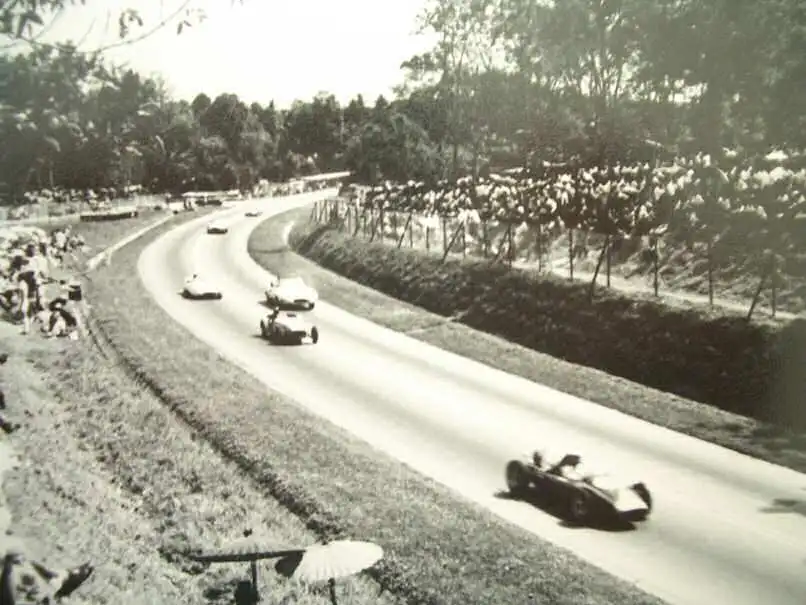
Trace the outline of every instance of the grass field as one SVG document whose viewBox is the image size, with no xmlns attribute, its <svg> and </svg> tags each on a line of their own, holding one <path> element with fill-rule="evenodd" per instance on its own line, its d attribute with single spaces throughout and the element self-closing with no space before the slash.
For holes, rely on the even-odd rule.
<svg viewBox="0 0 806 605">
<path fill-rule="evenodd" d="M 450 318 L 428 312 L 347 279 L 287 250 L 277 250 L 285 226 L 293 221 L 297 227 L 293 230 L 292 239 L 299 242 L 314 227 L 308 224 L 309 210 L 298 210 L 262 223 L 253 234 L 249 243 L 249 252 L 258 263 L 276 273 L 291 273 L 303 275 L 316 286 L 324 300 L 374 322 L 418 339 L 567 393 L 593 401 L 599 404 L 752 456 L 806 472 L 806 432 L 788 430 L 643 386 L 588 367 L 572 364 L 468 327 L 460 323 L 461 318 Z"/>
<path fill-rule="evenodd" d="M 380 586 L 411 603 L 454 605 L 501 603 L 592 604 L 652 604 L 657 600 L 585 563 L 565 551 L 534 538 L 369 448 L 343 431 L 324 422 L 267 389 L 255 379 L 220 359 L 213 351 L 171 321 L 132 277 L 140 250 L 153 235 L 117 253 L 112 266 L 100 268 L 89 288 L 97 327 L 113 341 L 130 371 L 155 391 L 173 411 L 226 458 L 235 461 L 267 497 L 272 496 L 320 537 L 342 536 L 375 541 L 387 550 L 384 562 L 373 575 Z M 127 300 L 126 313 L 120 313 L 119 300 Z"/>
</svg>

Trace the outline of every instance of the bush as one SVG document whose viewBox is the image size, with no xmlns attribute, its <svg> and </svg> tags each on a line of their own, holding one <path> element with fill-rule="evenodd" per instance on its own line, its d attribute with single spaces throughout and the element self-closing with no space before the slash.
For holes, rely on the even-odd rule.
<svg viewBox="0 0 806 605">
<path fill-rule="evenodd" d="M 571 362 L 589 366 L 645 385 L 757 419 L 806 426 L 806 415 L 803 404 L 806 382 L 801 369 L 806 356 L 806 322 L 794 322 L 786 327 L 750 322 L 738 315 L 721 315 L 709 310 L 671 307 L 651 298 L 629 296 L 611 291 L 599 291 L 591 301 L 588 285 L 476 259 L 441 259 L 422 250 L 402 249 L 358 239 L 328 227 L 304 227 L 292 232 L 290 243 L 297 251 L 325 267 L 357 282 L 444 316 L 460 315 L 464 324 Z"/>
</svg>

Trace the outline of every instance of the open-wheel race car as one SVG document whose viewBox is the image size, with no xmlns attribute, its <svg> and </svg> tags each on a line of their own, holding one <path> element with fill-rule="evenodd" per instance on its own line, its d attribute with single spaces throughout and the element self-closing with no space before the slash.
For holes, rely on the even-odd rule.
<svg viewBox="0 0 806 605">
<path fill-rule="evenodd" d="M 569 522 L 585 526 L 596 520 L 618 520 L 633 523 L 646 521 L 652 510 L 652 497 L 644 482 L 623 481 L 605 473 L 586 472 L 581 466 L 581 456 L 574 454 L 567 454 L 555 463 L 550 463 L 541 452 L 537 451 L 521 460 L 511 460 L 506 467 L 506 481 L 510 494 L 516 497 L 536 496 L 543 500 L 557 503 Z"/>
<path fill-rule="evenodd" d="M 245 216 L 251 218 L 260 217 L 263 213 L 261 210 L 257 209 L 252 209 L 245 212 Z"/>
<path fill-rule="evenodd" d="M 303 317 L 294 312 L 282 312 L 276 310 L 260 320 L 260 332 L 263 338 L 274 344 L 316 344 L 319 340 L 319 332 L 317 327 Z"/>
<path fill-rule="evenodd" d="M 223 298 L 223 294 L 220 289 L 216 288 L 206 280 L 202 279 L 198 274 L 194 274 L 186 279 L 181 293 L 183 297 L 194 300 L 219 300 Z"/>
</svg>

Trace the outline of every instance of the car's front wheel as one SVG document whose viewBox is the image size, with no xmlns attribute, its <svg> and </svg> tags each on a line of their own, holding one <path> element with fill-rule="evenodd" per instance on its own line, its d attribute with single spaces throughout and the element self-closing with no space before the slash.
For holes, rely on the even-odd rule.
<svg viewBox="0 0 806 605">
<path fill-rule="evenodd" d="M 506 480 L 508 489 L 511 494 L 516 495 L 522 494 L 529 486 L 529 482 L 527 472 L 524 464 L 516 459 L 508 463 L 506 469 Z"/>
</svg>

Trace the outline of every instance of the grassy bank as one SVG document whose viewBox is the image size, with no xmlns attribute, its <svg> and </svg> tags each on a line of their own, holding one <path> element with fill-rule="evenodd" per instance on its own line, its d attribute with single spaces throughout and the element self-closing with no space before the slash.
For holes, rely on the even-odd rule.
<svg viewBox="0 0 806 605">
<path fill-rule="evenodd" d="M 323 299 L 377 323 L 492 366 L 643 419 L 769 461 L 806 472 L 806 432 L 787 429 L 652 388 L 547 354 L 554 347 L 577 347 L 584 354 L 596 354 L 587 350 L 603 344 L 626 365 L 639 354 L 639 369 L 652 373 L 647 366 L 648 355 L 659 346 L 646 323 L 638 325 L 643 302 L 605 300 L 601 307 L 587 310 L 578 318 L 568 309 L 570 303 L 586 304 L 579 291 L 563 300 L 558 312 L 553 309 L 551 299 L 534 302 L 518 286 L 518 273 L 501 268 L 475 275 L 474 283 L 461 274 L 467 265 L 456 259 L 444 265 L 418 251 L 399 250 L 355 240 L 337 232 L 323 231 L 308 223 L 309 210 L 298 210 L 261 224 L 249 240 L 250 254 L 270 271 L 302 274 L 318 288 Z M 674 309 L 660 318 L 673 324 L 658 336 L 661 344 L 689 337 L 689 351 L 702 338 L 681 332 L 687 323 L 674 324 Z M 682 352 L 665 360 L 667 364 L 678 363 L 677 371 L 695 373 L 707 370 L 681 346 Z M 718 342 L 719 329 L 756 330 L 756 326 L 715 318 L 712 338 Z M 281 248 L 282 228 L 292 220 L 296 226 L 292 231 L 292 244 L 310 260 Z M 624 324 L 630 319 L 636 322 L 619 333 L 614 326 L 603 326 L 610 341 L 595 332 L 612 317 Z M 549 295 L 566 296 L 564 288 L 579 287 L 551 280 Z M 519 317 L 537 314 L 543 324 L 529 328 Z M 697 330 L 695 311 L 682 312 L 692 330 Z M 744 361 L 736 349 L 737 362 L 753 371 L 752 357 Z M 516 343 L 523 336 L 532 338 L 532 348 Z M 479 273 L 486 267 L 480 262 L 468 261 Z M 660 375 L 671 381 L 670 367 L 663 367 Z M 761 333 L 774 334 L 774 325 L 760 327 Z M 509 331 L 510 340 L 495 336 Z M 501 304 L 510 306 L 509 311 L 495 308 Z M 736 347 L 735 339 L 722 344 Z M 473 327 L 486 327 L 490 334 Z"/>
<path fill-rule="evenodd" d="M 25 553 L 54 567 L 74 565 L 89 560 L 98 568 L 72 599 L 86 604 L 121 603 L 148 605 L 155 603 L 214 604 L 243 603 L 248 570 L 245 564 L 224 564 L 205 568 L 177 555 L 175 551 L 197 546 L 211 547 L 238 537 L 248 526 L 269 543 L 303 547 L 316 542 L 316 537 L 303 523 L 269 497 L 250 477 L 187 429 L 149 390 L 132 382 L 115 361 L 106 358 L 88 342 L 48 341 L 32 336 L 4 336 L 1 347 L 11 355 L 4 370 L 9 419 L 23 426 L 8 439 L 22 462 L 21 468 L 8 474 L 2 487 L 12 513 L 11 529 L 17 549 L 21 542 Z M 291 583 L 271 571 L 271 562 L 261 565 L 261 594 L 268 603 L 290 602 L 310 605 L 326 603 L 324 591 L 313 591 Z M 350 603 L 390 605 L 398 601 L 389 595 L 378 597 L 378 588 L 370 580 L 361 578 L 339 583 L 339 594 L 351 593 Z"/>
<path fill-rule="evenodd" d="M 22 336 L 10 325 L 0 324 L 0 350 L 10 355 L 0 373 L 7 403 L 4 417 L 21 427 L 9 437 L 0 436 L 3 456 L 8 445 L 21 462 L 19 468 L 6 474 L 0 490 L 0 520 L 4 519 L 3 506 L 8 505 L 12 524 L 0 527 L 5 545 L 56 568 L 91 561 L 97 570 L 71 599 L 85 604 L 124 603 L 147 605 L 164 602 L 192 604 L 244 603 L 246 565 L 218 565 L 207 569 L 175 555 L 188 546 L 212 546 L 239 536 L 248 526 L 268 542 L 304 547 L 316 541 L 316 536 L 236 466 L 199 439 L 146 388 L 133 382 L 115 359 L 110 359 L 88 341 L 44 340 L 36 335 Z M 313 605 L 327 601 L 323 591 L 306 589 L 283 580 L 264 563 L 260 590 L 267 601 Z M 378 587 L 365 578 L 341 584 L 338 592 L 351 594 L 351 603 L 391 605 L 399 601 L 388 595 L 378 597 Z M 95 225 L 83 234 L 94 253 L 145 224 L 132 221 L 109 230 L 110 225 Z M 172 226 L 194 217 L 185 215 L 171 219 Z"/>
<path fill-rule="evenodd" d="M 227 458 L 234 461 L 264 490 L 322 537 L 347 536 L 381 543 L 387 554 L 375 577 L 381 586 L 413 603 L 452 605 L 529 602 L 558 604 L 653 603 L 657 600 L 583 562 L 567 552 L 526 534 L 474 505 L 457 499 L 452 493 L 378 453 L 345 432 L 303 411 L 295 404 L 267 390 L 260 382 L 220 359 L 213 351 L 171 320 L 132 277 L 140 250 L 156 233 L 117 253 L 113 266 L 100 268 L 89 288 L 97 327 L 112 340 L 131 372 L 155 391 L 171 409 Z M 128 300 L 127 312 L 121 315 L 118 300 Z"/>
</svg>

